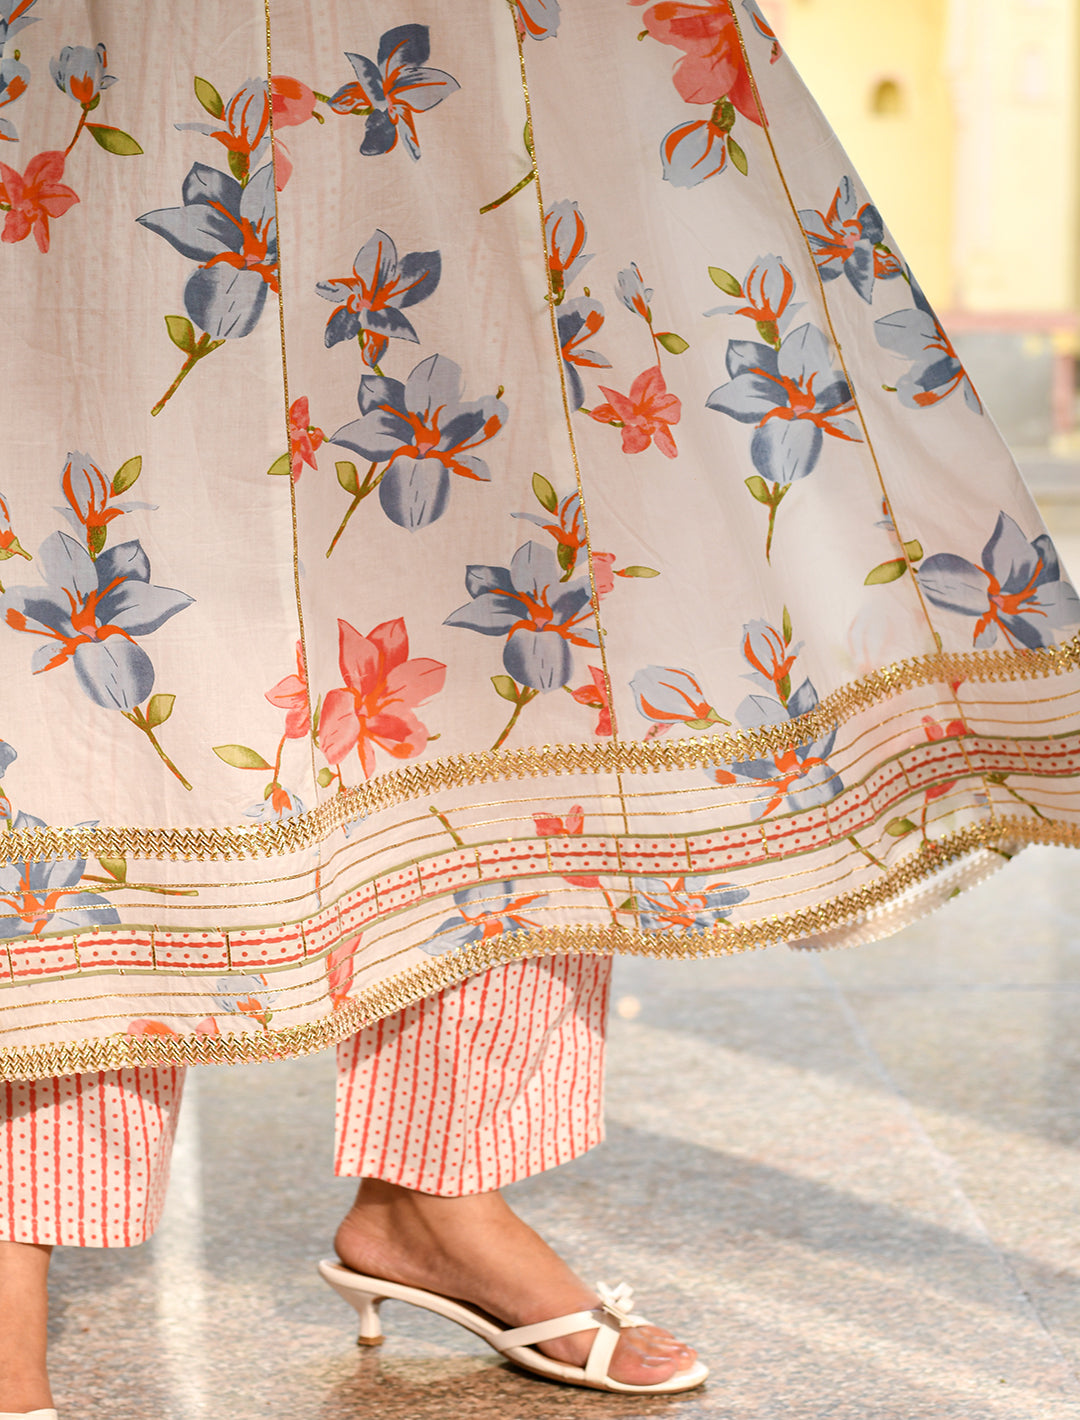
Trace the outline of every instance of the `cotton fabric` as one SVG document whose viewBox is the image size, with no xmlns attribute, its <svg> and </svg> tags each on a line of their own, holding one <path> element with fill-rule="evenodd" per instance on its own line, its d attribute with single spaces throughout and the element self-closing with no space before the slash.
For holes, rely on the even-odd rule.
<svg viewBox="0 0 1080 1420">
<path fill-rule="evenodd" d="M 0 191 L 3 297 L 0 763 L 8 831 L 0 836 L 0 1074 L 15 1079 L 172 1061 L 268 1059 L 319 1048 L 499 960 L 562 953 L 693 953 L 862 941 L 892 930 L 1032 842 L 1078 842 L 1078 599 L 990 418 L 882 217 L 752 0 L 645 4 L 613 0 L 188 1 L 5 0 L 0 6 Z"/>
<path fill-rule="evenodd" d="M 334 1170 L 337 1175 L 379 1178 L 414 1190 L 448 1197 L 493 1190 L 579 1157 L 603 1138 L 603 1067 L 610 958 L 574 957 L 512 962 L 474 977 L 385 1019 L 338 1046 Z M 183 1068 L 162 1066 L 0 1084 L 0 1240 L 73 1246 L 130 1246 L 146 1240 L 156 1228 L 163 1207 L 185 1075 Z"/>
</svg>

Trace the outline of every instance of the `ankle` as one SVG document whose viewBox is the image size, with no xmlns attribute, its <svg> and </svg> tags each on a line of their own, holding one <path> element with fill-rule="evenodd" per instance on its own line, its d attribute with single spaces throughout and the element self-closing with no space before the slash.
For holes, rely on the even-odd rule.
<svg viewBox="0 0 1080 1420">
<path fill-rule="evenodd" d="M 46 1349 L 48 1305 L 47 1276 L 51 1247 L 0 1241 L 0 1411 L 20 1412 L 53 1407 L 46 1371 Z"/>
</svg>

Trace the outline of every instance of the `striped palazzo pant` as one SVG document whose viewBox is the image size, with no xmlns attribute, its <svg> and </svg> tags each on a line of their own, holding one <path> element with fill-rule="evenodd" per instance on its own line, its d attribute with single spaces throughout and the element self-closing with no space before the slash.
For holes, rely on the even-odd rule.
<svg viewBox="0 0 1080 1420">
<path fill-rule="evenodd" d="M 457 1196 L 491 1190 L 571 1160 L 602 1139 L 602 1074 L 610 957 L 564 956 L 513 962 L 487 971 L 363 1029 L 338 1047 L 335 1172 L 340 1175 L 373 1177 L 428 1193 Z M 185 1074 L 183 1067 L 141 1067 L 26 1081 L 0 1082 L 0 1241 L 86 1246 L 128 1246 L 144 1241 L 153 1231 L 162 1209 Z"/>
</svg>

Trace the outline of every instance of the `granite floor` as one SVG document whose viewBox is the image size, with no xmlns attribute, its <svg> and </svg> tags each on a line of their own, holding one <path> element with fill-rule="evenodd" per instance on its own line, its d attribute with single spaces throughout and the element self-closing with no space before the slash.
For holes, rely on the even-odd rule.
<svg viewBox="0 0 1080 1420">
<path fill-rule="evenodd" d="M 197 1071 L 190 1079 L 165 1220 L 152 1243 L 129 1252 L 61 1252 L 54 1263 L 52 1364 L 62 1420 L 508 1420 L 675 1416 L 689 1420 L 1080 1420 L 1080 863 L 1067 850 L 1030 849 L 991 881 L 884 943 L 820 956 L 778 949 L 733 959 L 688 963 L 618 962 L 609 1062 L 607 1143 L 586 1158 L 511 1190 L 514 1205 L 589 1277 L 631 1280 L 651 1315 L 695 1341 L 714 1371 L 706 1388 L 687 1397 L 626 1398 L 560 1388 L 516 1373 L 465 1332 L 405 1307 L 386 1306 L 387 1344 L 358 1350 L 351 1314 L 314 1274 L 353 1186 L 330 1176 L 333 1064 L 327 1056 L 277 1066 Z M 1080 573 L 1080 518 L 1075 504 L 1046 509 L 1066 562 Z"/>
<path fill-rule="evenodd" d="M 1032 849 L 985 885 L 885 943 L 824 955 L 773 951 L 699 963 L 618 962 L 610 1052 L 608 1142 L 590 1156 L 512 1190 L 515 1205 L 589 1276 L 633 1280 L 652 1314 L 695 1340 L 715 1371 L 706 1389 L 684 1398 L 616 1397 L 555 1387 L 514 1372 L 464 1332 L 408 1308 L 386 1306 L 387 1343 L 376 1352 L 355 1348 L 352 1315 L 313 1273 L 352 1187 L 330 1177 L 332 1059 L 320 1057 L 284 1065 L 201 1071 L 192 1075 L 165 1221 L 153 1242 L 130 1252 L 58 1253 L 54 1281 L 53 1365 L 62 1420 L 308 1420 L 658 1416 L 678 1413 L 679 1420 L 1049 1420 L 1080 1415 L 1080 872 L 1067 850 Z"/>
</svg>

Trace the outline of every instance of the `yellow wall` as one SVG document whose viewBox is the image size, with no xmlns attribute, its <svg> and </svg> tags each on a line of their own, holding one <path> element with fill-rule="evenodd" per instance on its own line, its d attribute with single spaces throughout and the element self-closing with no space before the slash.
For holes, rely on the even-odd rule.
<svg viewBox="0 0 1080 1420">
<path fill-rule="evenodd" d="M 948 80 L 940 63 L 927 63 L 927 55 L 944 56 L 947 43 L 948 0 L 762 0 L 762 7 L 775 23 L 786 49 L 831 122 L 901 248 L 934 304 L 953 305 L 954 180 L 955 127 Z M 902 112 L 882 115 L 871 113 L 872 98 L 880 83 L 891 80 L 899 86 Z M 977 0 L 985 8 L 1003 0 Z"/>
<path fill-rule="evenodd" d="M 1080 121 L 1077 92 L 1080 75 L 1080 0 L 760 0 L 791 55 L 825 111 L 932 301 L 943 307 L 978 312 L 1052 312 L 1074 309 L 1080 297 Z M 884 79 L 895 79 L 906 101 L 901 113 L 877 116 L 870 111 L 873 89 Z"/>
<path fill-rule="evenodd" d="M 958 305 L 974 311 L 1055 311 L 1075 306 L 1077 300 L 1078 168 L 1077 80 L 1080 75 L 1080 0 L 953 0 L 953 31 L 950 57 L 958 116 L 956 167 L 958 206 L 956 258 Z"/>
</svg>

